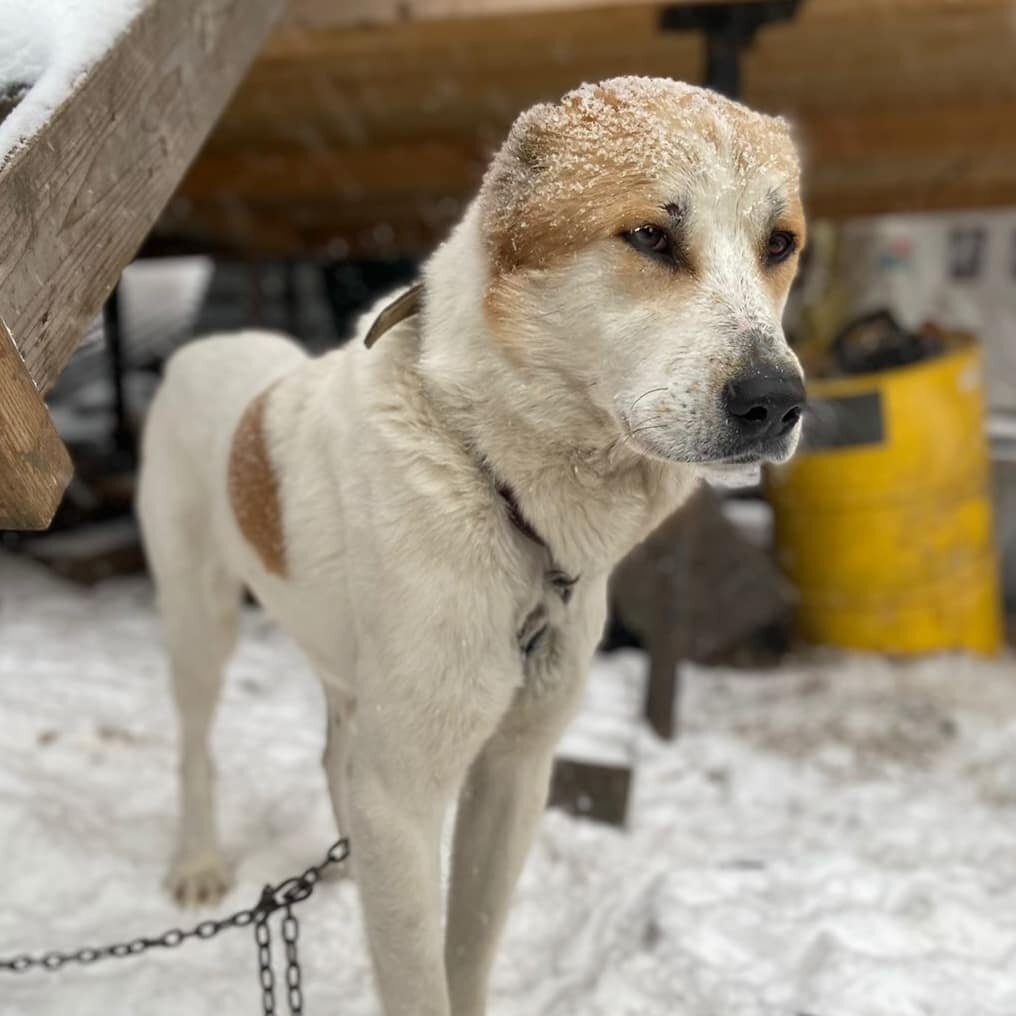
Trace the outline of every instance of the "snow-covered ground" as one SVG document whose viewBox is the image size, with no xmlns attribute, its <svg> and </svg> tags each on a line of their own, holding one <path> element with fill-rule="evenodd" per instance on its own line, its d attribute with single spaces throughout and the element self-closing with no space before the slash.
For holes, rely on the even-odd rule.
<svg viewBox="0 0 1016 1016">
<path fill-rule="evenodd" d="M 494 979 L 491 1016 L 1011 1016 L 1016 1013 L 1016 661 L 983 664 L 953 657 L 909 665 L 826 654 L 766 676 L 697 670 L 688 677 L 683 737 L 669 746 L 641 733 L 631 826 L 625 833 L 548 812 L 519 890 Z M 172 831 L 174 729 L 148 586 L 123 580 L 84 594 L 15 559 L 0 558 L 0 954 L 129 938 L 179 924 L 183 919 L 158 888 Z M 249 904 L 263 884 L 315 861 L 334 834 L 318 759 L 323 735 L 318 691 L 296 652 L 253 611 L 231 673 L 217 731 L 224 838 L 239 866 L 239 884 L 220 910 Z M 60 973 L 0 974 L 0 1015 L 239 1014 L 260 1011 L 249 933 L 235 930 L 211 943 L 189 943 L 171 952 Z M 331 882 L 300 908 L 308 1016 L 377 1014 L 353 885 Z M 637 653 L 597 662 L 598 677 L 630 682 L 640 668 Z"/>
</svg>

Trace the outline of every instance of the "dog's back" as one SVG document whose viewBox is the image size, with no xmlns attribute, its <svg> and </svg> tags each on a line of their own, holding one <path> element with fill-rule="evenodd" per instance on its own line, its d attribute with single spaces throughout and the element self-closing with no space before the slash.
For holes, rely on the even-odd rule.
<svg viewBox="0 0 1016 1016">
<path fill-rule="evenodd" d="M 218 514 L 223 504 L 216 487 L 227 474 L 231 442 L 239 420 L 253 398 L 306 359 L 306 354 L 293 342 L 275 333 L 250 331 L 210 337 L 188 344 L 169 360 L 163 381 L 151 406 L 144 433 L 138 497 L 138 509 L 150 563 L 156 575 L 193 559 L 195 549 L 205 542 L 221 540 L 224 534 Z M 192 548 L 187 553 L 181 543 Z"/>
</svg>

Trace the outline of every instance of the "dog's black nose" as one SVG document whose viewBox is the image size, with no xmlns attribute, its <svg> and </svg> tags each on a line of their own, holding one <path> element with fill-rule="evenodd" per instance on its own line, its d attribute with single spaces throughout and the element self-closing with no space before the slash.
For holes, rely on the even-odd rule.
<svg viewBox="0 0 1016 1016">
<path fill-rule="evenodd" d="M 732 380 L 724 391 L 726 409 L 730 417 L 735 420 L 746 438 L 757 441 L 785 436 L 800 419 L 806 398 L 803 382 L 799 376 L 777 375 L 759 375 L 755 373 Z"/>
</svg>

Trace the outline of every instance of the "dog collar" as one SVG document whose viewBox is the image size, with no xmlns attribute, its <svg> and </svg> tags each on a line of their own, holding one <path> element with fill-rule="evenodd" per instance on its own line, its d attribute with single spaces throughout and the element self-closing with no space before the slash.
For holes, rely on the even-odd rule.
<svg viewBox="0 0 1016 1016">
<path fill-rule="evenodd" d="M 512 525 L 521 535 L 545 550 L 550 566 L 544 571 L 544 578 L 566 605 L 570 600 L 579 576 L 570 576 L 556 564 L 553 552 L 547 542 L 525 516 L 511 487 L 495 477 L 486 462 L 481 459 L 478 466 L 488 475 Z M 368 330 L 364 339 L 365 347 L 370 348 L 387 332 L 403 321 L 420 313 L 423 305 L 423 283 L 416 283 L 380 311 Z"/>
<path fill-rule="evenodd" d="M 406 319 L 416 315 L 422 310 L 423 300 L 423 284 L 417 282 L 381 310 L 369 328 L 364 339 L 364 343 L 367 348 L 371 348 L 381 336 Z"/>
<path fill-rule="evenodd" d="M 494 483 L 495 489 L 504 506 L 510 522 L 519 533 L 542 548 L 547 554 L 550 566 L 544 573 L 544 579 L 558 594 L 566 605 L 570 600 L 579 576 L 571 576 L 557 566 L 553 553 L 548 543 L 528 520 L 523 513 L 511 487 L 495 479 Z"/>
</svg>

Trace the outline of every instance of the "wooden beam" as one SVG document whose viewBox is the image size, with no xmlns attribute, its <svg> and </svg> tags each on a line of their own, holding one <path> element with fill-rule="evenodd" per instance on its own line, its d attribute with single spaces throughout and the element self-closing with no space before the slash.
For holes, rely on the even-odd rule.
<svg viewBox="0 0 1016 1016">
<path fill-rule="evenodd" d="M 146 7 L 28 144 L 20 148 L 0 171 L 0 231 L 6 246 L 0 268 L 0 312 L 39 391 L 50 387 L 178 183 L 284 5 L 284 0 L 148 0 Z"/>
<path fill-rule="evenodd" d="M 500 143 L 517 111 L 585 81 L 629 72 L 697 80 L 704 64 L 701 36 L 660 31 L 660 4 L 551 0 L 516 5 L 508 0 L 433 0 L 361 7 L 407 15 L 382 29 L 348 27 L 357 4 L 337 5 L 328 0 L 295 0 L 288 19 L 270 41 L 184 185 L 181 198 L 164 223 L 176 237 L 201 237 L 217 246 L 295 255 L 335 250 L 368 254 L 426 250 L 447 228 L 446 208 L 457 210 L 474 193 L 488 154 Z M 934 210 L 1016 203 L 1016 76 L 1011 72 L 1016 30 L 1010 0 L 807 0 L 794 21 L 765 28 L 745 54 L 745 101 L 757 108 L 789 116 L 797 124 L 806 154 L 805 186 L 811 215 L 834 217 L 902 210 Z"/>
<path fill-rule="evenodd" d="M 70 475 L 70 462 L 40 398 L 56 378 L 170 197 L 284 5 L 284 0 L 148 0 L 146 6 L 36 133 L 0 167 L 0 233 L 6 244 L 0 264 L 0 318 L 5 324 L 0 363 L 0 528 L 38 528 L 48 524 Z"/>
<path fill-rule="evenodd" d="M 435 21 L 479 18 L 506 15 L 522 16 L 553 11 L 593 11 L 604 8 L 645 5 L 645 0 L 346 0 L 342 4 L 331 0 L 293 0 L 287 22 L 302 27 L 354 27 L 377 26 L 418 21 Z M 673 4 L 688 4 L 702 0 L 668 0 Z M 706 0 L 717 4 L 725 0 Z"/>
<path fill-rule="evenodd" d="M 267 152 L 241 146 L 242 159 L 216 147 L 199 161 L 183 183 L 181 202 L 171 205 L 163 222 L 164 233 L 204 240 L 210 247 L 256 250 L 269 255 L 301 253 L 369 256 L 428 251 L 445 234 L 476 190 L 490 149 L 483 141 L 466 135 L 365 145 L 338 150 L 281 146 Z M 938 210 L 1016 204 L 1016 103 L 1015 99 L 917 110 L 811 115 L 797 125 L 806 155 L 805 187 L 810 216 L 835 218 L 892 211 Z"/>
<path fill-rule="evenodd" d="M 31 530 L 45 529 L 50 523 L 72 473 L 71 462 L 7 329 L 0 320 L 0 528 Z"/>
<path fill-rule="evenodd" d="M 272 199 L 294 195 L 356 201 L 368 194 L 373 197 L 413 192 L 419 195 L 461 193 L 474 189 L 492 152 L 481 142 L 464 138 L 446 141 L 430 140 L 384 144 L 338 151 L 290 146 L 261 152 L 251 151 L 241 164 L 230 154 L 217 149 L 201 160 L 186 177 L 181 188 L 188 198 L 201 200 L 232 192 L 254 199 Z"/>
<path fill-rule="evenodd" d="M 871 163 L 877 151 L 886 183 L 908 174 L 918 186 L 909 188 L 907 197 L 918 206 L 942 206 L 937 193 L 924 193 L 925 185 L 947 184 L 950 194 L 997 174 L 1016 197 L 1016 98 L 1002 102 L 940 106 L 931 109 L 809 115 L 797 124 L 808 165 L 805 183 L 825 211 L 836 207 L 838 196 L 850 202 L 850 192 L 878 188 L 880 167 Z M 252 201 L 297 197 L 306 200 L 376 200 L 406 194 L 464 196 L 475 190 L 494 147 L 477 138 L 457 136 L 376 143 L 340 149 L 274 145 L 269 151 L 247 151 L 241 159 L 217 145 L 195 165 L 181 186 L 188 199 L 205 200 L 228 193 Z M 970 154 L 985 151 L 984 159 Z"/>
</svg>

